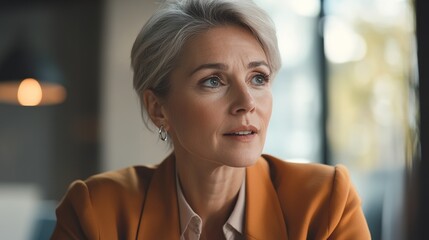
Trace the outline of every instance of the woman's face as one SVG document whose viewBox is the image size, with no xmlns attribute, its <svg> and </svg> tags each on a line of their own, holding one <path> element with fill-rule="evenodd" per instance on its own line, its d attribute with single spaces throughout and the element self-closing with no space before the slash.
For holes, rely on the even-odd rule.
<svg viewBox="0 0 429 240">
<path fill-rule="evenodd" d="M 190 39 L 185 45 L 178 60 L 178 64 L 169 76 L 171 86 L 169 93 L 162 106 L 162 110 L 166 118 L 166 124 L 169 134 L 172 138 L 176 155 L 192 159 L 207 161 L 216 164 L 237 167 L 245 167 L 253 164 L 262 152 L 272 108 L 272 98 L 270 76 L 271 72 L 265 53 L 257 40 L 248 30 L 235 26 L 224 26 L 213 28 Z"/>
</svg>

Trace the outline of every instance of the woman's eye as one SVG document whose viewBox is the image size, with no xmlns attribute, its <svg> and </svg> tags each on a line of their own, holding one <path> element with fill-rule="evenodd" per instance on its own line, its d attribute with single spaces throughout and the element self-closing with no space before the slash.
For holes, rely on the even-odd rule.
<svg viewBox="0 0 429 240">
<path fill-rule="evenodd" d="M 265 85 L 268 81 L 268 76 L 262 74 L 258 74 L 254 76 L 253 77 L 251 80 L 252 84 L 256 85 L 257 86 L 261 86 Z"/>
<path fill-rule="evenodd" d="M 202 85 L 206 87 L 213 88 L 217 88 L 221 86 L 222 85 L 221 80 L 217 77 L 211 77 L 207 79 L 202 82 Z"/>
</svg>

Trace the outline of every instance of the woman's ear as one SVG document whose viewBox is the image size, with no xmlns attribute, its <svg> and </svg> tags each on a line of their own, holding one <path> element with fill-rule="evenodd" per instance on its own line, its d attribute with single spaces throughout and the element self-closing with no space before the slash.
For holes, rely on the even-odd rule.
<svg viewBox="0 0 429 240">
<path fill-rule="evenodd" d="M 152 90 L 148 89 L 146 89 L 141 95 L 140 97 L 147 111 L 149 117 L 156 126 L 159 127 L 163 124 L 165 128 L 166 127 L 167 121 L 167 117 L 164 112 L 163 106 L 161 100 Z"/>
</svg>

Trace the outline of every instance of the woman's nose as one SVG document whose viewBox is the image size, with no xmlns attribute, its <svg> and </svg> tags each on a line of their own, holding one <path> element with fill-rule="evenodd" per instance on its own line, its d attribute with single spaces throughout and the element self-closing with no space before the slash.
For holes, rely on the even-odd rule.
<svg viewBox="0 0 429 240">
<path fill-rule="evenodd" d="M 231 106 L 231 113 L 234 114 L 242 114 L 250 112 L 253 112 L 255 109 L 255 101 L 254 97 L 251 92 L 251 91 L 247 85 L 242 85 L 244 86 L 235 86 L 233 91 L 231 91 L 231 99 L 233 99 Z"/>
</svg>

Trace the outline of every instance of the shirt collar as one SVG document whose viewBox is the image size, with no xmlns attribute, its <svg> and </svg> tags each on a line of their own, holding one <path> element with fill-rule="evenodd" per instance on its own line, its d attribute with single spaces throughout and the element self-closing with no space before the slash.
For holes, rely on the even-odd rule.
<svg viewBox="0 0 429 240">
<path fill-rule="evenodd" d="M 182 237 L 190 225 L 191 221 L 197 225 L 193 227 L 196 227 L 195 231 L 197 231 L 199 236 L 201 232 L 201 225 L 202 221 L 200 217 L 195 213 L 186 200 L 183 194 L 181 187 L 179 183 L 178 175 L 176 172 L 176 185 L 178 200 L 179 213 L 180 221 L 180 233 Z"/>
<path fill-rule="evenodd" d="M 237 231 L 238 233 L 243 234 L 244 217 L 245 207 L 245 190 L 246 192 L 245 183 L 246 183 L 245 178 L 244 178 L 240 188 L 236 204 L 231 214 L 223 228 L 225 233 L 225 231 L 226 225 L 230 225 L 233 229 Z"/>
<path fill-rule="evenodd" d="M 180 231 L 182 237 L 184 235 L 188 228 L 194 228 L 198 235 L 200 235 L 202 230 L 202 221 L 200 217 L 195 213 L 186 200 L 182 191 L 179 181 L 177 171 L 176 173 L 176 187 L 177 191 L 179 212 L 180 220 Z M 243 235 L 244 216 L 245 208 L 245 196 L 246 188 L 245 186 L 246 182 L 244 178 L 239 191 L 237 200 L 234 208 L 226 223 L 224 224 L 223 229 L 224 234 L 227 239 L 231 239 L 231 236 L 234 235 L 233 231 L 237 232 L 238 234 Z M 196 226 L 191 226 L 191 224 L 195 224 L 196 222 Z"/>
</svg>

